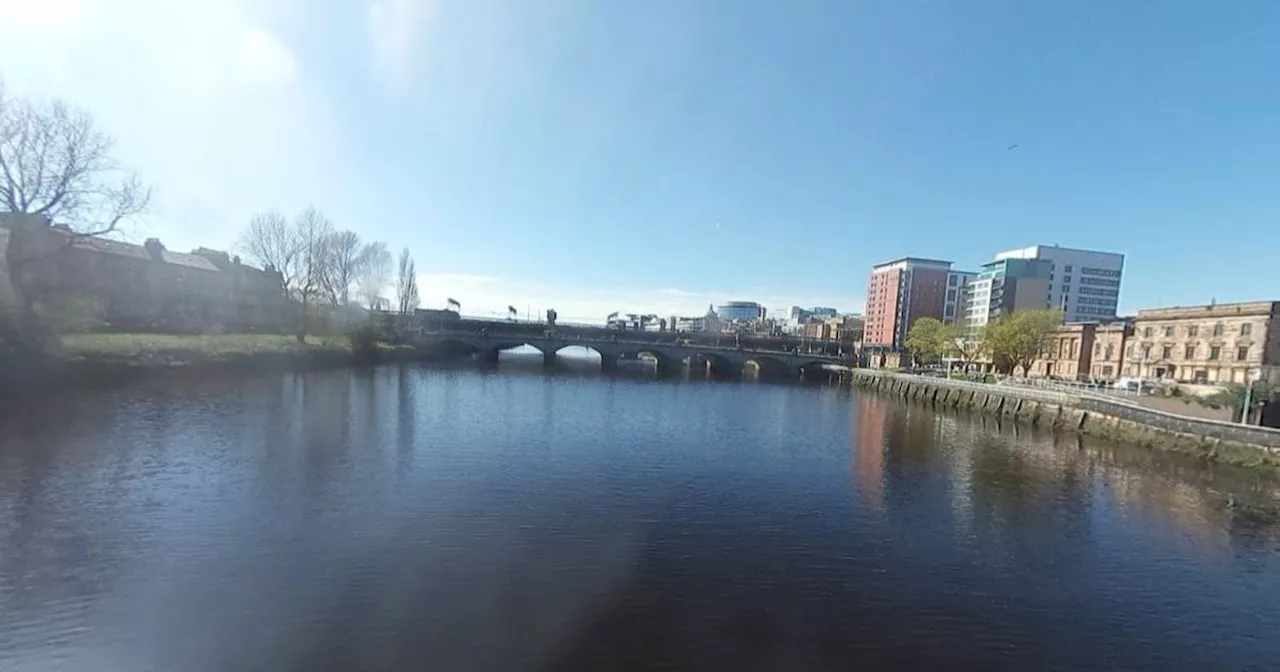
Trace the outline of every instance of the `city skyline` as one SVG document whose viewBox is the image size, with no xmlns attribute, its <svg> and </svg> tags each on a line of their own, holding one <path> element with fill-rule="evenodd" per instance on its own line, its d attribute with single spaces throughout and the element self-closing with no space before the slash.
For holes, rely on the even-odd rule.
<svg viewBox="0 0 1280 672">
<path fill-rule="evenodd" d="M 865 269 L 906 254 L 956 261 L 955 268 L 974 272 L 996 251 L 1037 244 L 1118 251 L 1126 256 L 1119 315 L 1146 307 L 1265 299 L 1280 273 L 1266 255 L 1280 240 L 1272 181 L 1278 122 L 1268 114 L 1280 93 L 1257 85 L 1280 55 L 1274 36 L 1280 17 L 1269 3 L 1246 2 L 1214 7 L 932 5 L 817 3 L 799 8 L 750 3 L 657 3 L 643 8 L 563 2 L 500 5 L 386 0 L 352 3 L 62 0 L 40 3 L 0 0 L 0 73 L 11 95 L 61 98 L 90 112 L 117 141 L 118 157 L 157 187 L 152 215 L 129 231 L 132 241 L 159 236 L 173 249 L 230 248 L 253 212 L 293 212 L 313 203 L 343 228 L 414 251 L 425 305 L 439 307 L 453 297 L 478 314 L 555 308 L 567 319 L 595 319 L 614 311 L 699 315 L 708 303 L 753 299 L 770 307 L 827 305 L 864 313 Z M 1241 265 L 1255 270 L 1253 283 L 1204 285 L 1203 276 L 1226 278 Z M 1198 274 L 1172 272 L 1194 252 Z"/>
</svg>

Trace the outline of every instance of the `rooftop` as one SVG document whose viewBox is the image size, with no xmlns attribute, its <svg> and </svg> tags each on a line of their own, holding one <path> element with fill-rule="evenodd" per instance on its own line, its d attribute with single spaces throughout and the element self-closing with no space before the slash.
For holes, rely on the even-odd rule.
<svg viewBox="0 0 1280 672">
<path fill-rule="evenodd" d="M 1254 301 L 1252 302 L 1224 303 L 1214 303 L 1196 306 L 1177 306 L 1138 310 L 1136 319 L 1142 320 L 1161 319 L 1183 319 L 1213 317 L 1223 317 L 1247 315 L 1271 315 L 1280 316 L 1280 302 L 1274 301 Z"/>
<path fill-rule="evenodd" d="M 913 266 L 917 265 L 939 267 L 949 269 L 953 262 L 949 261 L 924 258 L 910 257 L 905 257 L 879 263 L 873 266 L 873 271 L 886 270 L 890 267 L 899 266 Z"/>
</svg>

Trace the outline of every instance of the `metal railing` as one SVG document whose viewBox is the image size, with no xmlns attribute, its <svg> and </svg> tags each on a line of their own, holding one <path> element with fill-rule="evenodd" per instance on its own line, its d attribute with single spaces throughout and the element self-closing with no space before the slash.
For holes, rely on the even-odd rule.
<svg viewBox="0 0 1280 672">
<path fill-rule="evenodd" d="M 1080 395 L 1057 390 L 1043 389 L 1028 387 L 1013 390 L 996 383 L 986 383 L 955 379 L 938 376 L 926 376 L 914 374 L 887 372 L 872 374 L 874 375 L 895 378 L 917 382 L 923 382 L 942 386 L 988 393 L 1008 393 L 1034 400 L 1060 404 L 1073 404 L 1079 399 Z"/>
<path fill-rule="evenodd" d="M 1119 389 L 1096 385 L 1080 381 L 1057 380 L 1008 376 L 1000 379 L 999 383 L 1002 385 L 1036 389 L 1052 390 L 1083 397 L 1096 398 L 1110 402 L 1138 406 L 1137 391 L 1124 388 Z"/>
</svg>

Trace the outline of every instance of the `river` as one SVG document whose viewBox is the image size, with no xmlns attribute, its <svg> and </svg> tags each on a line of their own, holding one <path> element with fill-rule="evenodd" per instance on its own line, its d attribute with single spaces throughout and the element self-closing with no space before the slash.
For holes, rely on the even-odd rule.
<svg viewBox="0 0 1280 672">
<path fill-rule="evenodd" d="M 1275 497 L 1274 482 L 1153 453 L 1013 427 L 826 385 L 673 380 L 402 365 L 303 373 L 174 375 L 8 404 L 0 418 L 0 670 L 457 670 L 1273 669 L 1280 659 L 1280 534 L 1224 505 Z"/>
</svg>

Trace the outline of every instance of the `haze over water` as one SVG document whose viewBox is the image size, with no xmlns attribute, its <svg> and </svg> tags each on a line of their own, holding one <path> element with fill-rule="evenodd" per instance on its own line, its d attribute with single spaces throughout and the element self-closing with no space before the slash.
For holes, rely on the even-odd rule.
<svg viewBox="0 0 1280 672">
<path fill-rule="evenodd" d="M 407 365 L 294 374 L 172 376 L 16 404 L 0 418 L 0 670 L 438 670 L 1269 669 L 1280 655 L 1280 535 L 1223 507 L 1228 493 L 1245 502 L 1275 498 L 1275 483 L 1140 450 L 1016 428 L 833 387 L 431 368 Z"/>
</svg>

